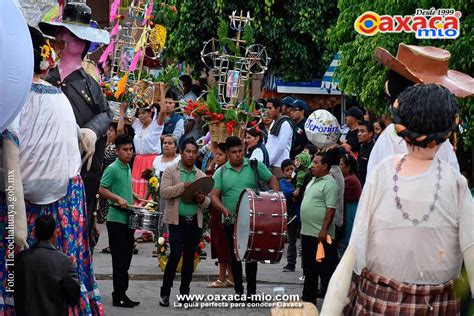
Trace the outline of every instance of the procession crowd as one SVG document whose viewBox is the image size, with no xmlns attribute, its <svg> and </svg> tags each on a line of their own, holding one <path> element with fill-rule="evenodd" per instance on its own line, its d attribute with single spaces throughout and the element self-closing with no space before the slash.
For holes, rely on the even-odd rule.
<svg viewBox="0 0 474 316">
<path fill-rule="evenodd" d="M 100 234 L 97 223 L 106 222 L 109 247 L 100 251 L 111 253 L 113 274 L 113 306 L 133 308 L 141 303 L 127 297 L 130 269 L 136 241 L 155 241 L 166 234 L 170 249 L 160 292 L 159 305 L 167 308 L 178 264 L 182 261 L 179 294 L 190 294 L 195 254 L 206 226 L 210 231 L 212 258 L 218 261 L 219 277 L 208 286 L 214 288 L 233 287 L 236 293 L 252 301 L 257 293 L 258 260 L 243 260 L 234 242 L 235 232 L 239 230 L 238 213 L 243 191 L 251 198 L 254 192 L 282 193 L 286 204 L 286 227 L 282 232 L 288 243 L 283 272 L 292 273 L 299 261 L 305 274 L 301 300 L 316 304 L 316 298 L 326 298 L 322 313 L 356 315 L 365 313 L 410 314 L 435 308 L 438 315 L 459 314 L 459 297 L 454 296 L 454 285 L 464 260 L 471 284 L 474 267 L 474 220 L 469 173 L 463 177 L 451 141 L 459 123 L 456 97 L 473 95 L 473 86 L 420 84 L 397 73 L 397 69 L 390 69 L 386 92 L 390 99 L 391 114 L 377 117 L 368 109 L 353 103 L 344 112 L 345 119 L 338 142 L 319 149 L 308 140 L 305 124 L 313 109 L 296 95 L 261 99 L 256 103 L 263 116 L 245 126 L 244 137 L 230 136 L 223 142 L 215 142 L 201 117 L 181 115 L 184 104 L 204 96 L 208 87 L 203 77 L 194 85 L 191 76 L 181 75 L 183 90 L 181 94 L 161 82 L 158 86 L 159 102 L 138 108 L 134 117 L 126 119 L 127 102 L 122 103 L 118 120 L 113 122 L 111 109 L 98 84 L 81 67 L 82 56 L 91 40 L 81 37 L 65 24 L 41 22 L 39 26 L 44 33 L 63 43 L 59 65 L 51 57 L 55 49 L 38 29 L 30 27 L 35 62 L 32 86 L 22 110 L 8 129 L 2 132 L 2 170 L 20 170 L 11 188 L 0 192 L 0 278 L 3 284 L 0 291 L 0 311 L 7 315 L 104 315 L 104 309 L 93 271 L 93 251 Z M 136 232 L 130 225 L 127 211 L 151 204 L 149 183 L 151 175 L 158 179 L 160 224 L 154 235 L 147 231 Z M 85 15 L 87 5 L 71 2 L 64 8 L 64 16 Z M 9 247 L 10 204 L 15 208 L 15 250 Z M 186 196 L 193 183 L 212 176 L 211 192 L 204 192 L 204 186 Z M 8 277 L 13 270 L 15 274 L 15 291 L 8 291 Z M 14 191 L 16 201 L 9 200 L 9 190 Z M 8 264 L 8 258 L 15 258 L 14 268 Z M 108 71 L 104 66 L 102 75 L 106 78 Z M 3 182 L 0 187 L 9 188 L 9 183 Z"/>
</svg>

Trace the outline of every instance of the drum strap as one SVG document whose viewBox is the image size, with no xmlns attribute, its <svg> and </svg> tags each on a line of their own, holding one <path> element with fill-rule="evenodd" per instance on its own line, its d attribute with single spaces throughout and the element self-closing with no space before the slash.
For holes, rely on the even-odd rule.
<svg viewBox="0 0 474 316">
<path fill-rule="evenodd" d="M 258 172 L 258 162 L 256 159 L 252 159 L 248 161 L 254 173 L 255 179 L 255 192 L 258 196 L 260 193 L 260 191 L 269 191 L 267 184 L 260 180 Z"/>
<path fill-rule="evenodd" d="M 220 171 L 221 181 L 222 186 L 221 191 L 220 198 L 222 198 L 222 192 L 224 192 L 224 187 L 223 176 L 224 172 L 226 169 L 226 165 L 224 165 L 226 164 L 222 165 L 220 170 L 222 171 Z"/>
</svg>

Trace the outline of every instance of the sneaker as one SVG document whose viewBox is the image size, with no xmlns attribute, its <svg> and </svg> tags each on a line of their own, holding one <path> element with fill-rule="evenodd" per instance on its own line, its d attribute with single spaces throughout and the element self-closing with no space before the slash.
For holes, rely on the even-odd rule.
<svg viewBox="0 0 474 316">
<path fill-rule="evenodd" d="M 294 272 L 295 270 L 295 265 L 287 264 L 287 265 L 283 267 L 283 272 Z"/>
<path fill-rule="evenodd" d="M 169 296 L 162 296 L 159 301 L 159 305 L 165 307 L 169 307 Z"/>
</svg>

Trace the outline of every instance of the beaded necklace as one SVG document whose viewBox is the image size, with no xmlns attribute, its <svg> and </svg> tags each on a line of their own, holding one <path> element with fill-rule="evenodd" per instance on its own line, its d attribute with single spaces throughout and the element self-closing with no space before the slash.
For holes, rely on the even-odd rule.
<svg viewBox="0 0 474 316">
<path fill-rule="evenodd" d="M 439 198 L 439 194 L 438 194 L 440 187 L 441 173 L 442 169 L 441 166 L 441 162 L 439 158 L 437 158 L 437 165 L 438 163 L 437 169 L 438 173 L 437 178 L 437 182 L 435 186 L 435 193 L 433 197 L 433 201 L 429 207 L 429 211 L 421 218 L 421 220 L 414 218 L 413 220 L 408 213 L 403 210 L 400 197 L 398 196 L 399 186 L 397 181 L 399 177 L 398 175 L 404 162 L 406 161 L 406 156 L 405 154 L 398 164 L 393 178 L 394 185 L 393 190 L 395 193 L 395 202 L 396 206 L 402 213 L 403 218 L 412 222 L 415 226 L 424 221 L 428 221 L 431 213 L 435 210 L 435 206 L 436 202 Z"/>
</svg>

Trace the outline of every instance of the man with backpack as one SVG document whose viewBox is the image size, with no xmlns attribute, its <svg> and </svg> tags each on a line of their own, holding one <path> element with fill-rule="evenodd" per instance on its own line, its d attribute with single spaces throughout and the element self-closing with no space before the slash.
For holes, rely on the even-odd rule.
<svg viewBox="0 0 474 316">
<path fill-rule="evenodd" d="M 278 98 L 267 99 L 267 107 L 269 116 L 274 120 L 270 127 L 270 131 L 266 145 L 269 157 L 272 174 L 278 179 L 282 177 L 281 164 L 284 160 L 290 158 L 290 152 L 294 136 L 294 122 L 287 116 L 281 113 L 282 105 L 282 101 Z"/>
</svg>

